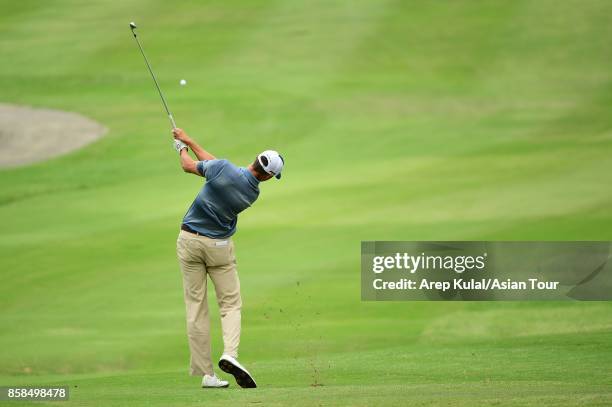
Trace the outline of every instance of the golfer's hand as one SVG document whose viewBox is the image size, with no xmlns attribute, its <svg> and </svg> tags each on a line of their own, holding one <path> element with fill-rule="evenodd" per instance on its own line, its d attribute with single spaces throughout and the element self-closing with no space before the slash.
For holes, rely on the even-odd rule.
<svg viewBox="0 0 612 407">
<path fill-rule="evenodd" d="M 184 143 L 188 146 L 191 142 L 191 140 L 187 134 L 182 129 L 178 128 L 173 128 L 172 132 L 174 139 L 175 139 Z"/>
</svg>

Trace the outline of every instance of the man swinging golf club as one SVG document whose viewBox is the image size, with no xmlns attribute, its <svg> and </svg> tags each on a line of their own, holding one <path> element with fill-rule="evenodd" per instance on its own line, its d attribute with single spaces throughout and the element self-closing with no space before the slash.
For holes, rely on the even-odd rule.
<svg viewBox="0 0 612 407">
<path fill-rule="evenodd" d="M 183 275 L 184 295 L 186 307 L 188 337 L 191 356 L 190 369 L 192 375 L 203 376 L 202 386 L 207 388 L 228 387 L 229 383 L 218 378 L 213 371 L 210 344 L 210 327 L 207 300 L 207 279 L 209 275 L 214 285 L 221 316 L 224 350 L 218 364 L 223 371 L 233 375 L 240 386 L 246 388 L 255 388 L 256 384 L 251 375 L 237 360 L 241 326 L 241 305 L 240 286 L 236 268 L 234 245 L 231 236 L 235 233 L 238 214 L 253 204 L 259 194 L 259 183 L 274 177 L 280 179 L 284 161 L 276 151 L 267 150 L 258 155 L 253 163 L 246 168 L 238 167 L 226 160 L 219 160 L 202 148 L 177 126 L 136 32 L 137 25 L 130 21 L 129 27 L 155 85 L 172 128 L 175 149 L 179 152 L 181 165 L 184 171 L 203 177 L 207 180 L 184 217 L 177 243 L 177 253 Z M 188 152 L 189 147 L 200 161 L 193 161 Z"/>
<path fill-rule="evenodd" d="M 183 277 L 190 355 L 190 375 L 203 376 L 202 387 L 211 388 L 226 387 L 230 384 L 215 375 L 211 358 L 210 329 L 207 300 L 207 279 L 209 275 L 214 285 L 221 318 L 224 350 L 218 364 L 221 370 L 234 376 L 238 385 L 244 388 L 256 388 L 256 382 L 247 370 L 237 361 L 241 327 L 241 304 L 240 285 L 236 267 L 235 249 L 231 236 L 235 233 L 238 214 L 252 205 L 259 195 L 259 183 L 274 177 L 280 179 L 284 163 L 283 158 L 275 151 L 267 150 L 258 155 L 253 163 L 246 167 L 238 167 L 224 159 L 218 159 L 203 149 L 181 129 L 176 128 L 172 130 L 183 171 L 207 178 L 206 182 L 196 197 L 183 219 L 177 243 L 177 253 Z M 199 161 L 192 160 L 187 149 L 192 149 Z"/>
</svg>

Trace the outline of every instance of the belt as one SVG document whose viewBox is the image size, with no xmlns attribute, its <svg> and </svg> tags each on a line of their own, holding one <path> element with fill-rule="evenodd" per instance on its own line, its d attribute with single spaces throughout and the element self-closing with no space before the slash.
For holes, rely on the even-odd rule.
<svg viewBox="0 0 612 407">
<path fill-rule="evenodd" d="M 198 236 L 203 236 L 203 235 L 196 231 L 192 229 L 188 226 L 185 224 L 181 224 L 181 230 L 185 231 L 189 233 L 194 234 Z"/>
</svg>

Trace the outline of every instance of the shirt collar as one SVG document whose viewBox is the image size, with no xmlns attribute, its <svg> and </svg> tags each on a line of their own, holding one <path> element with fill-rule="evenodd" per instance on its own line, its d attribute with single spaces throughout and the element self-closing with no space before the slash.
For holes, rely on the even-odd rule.
<svg viewBox="0 0 612 407">
<path fill-rule="evenodd" d="M 255 186 L 253 187 L 258 187 L 258 185 L 260 182 L 248 169 L 243 167 L 242 169 L 251 185 Z"/>
</svg>

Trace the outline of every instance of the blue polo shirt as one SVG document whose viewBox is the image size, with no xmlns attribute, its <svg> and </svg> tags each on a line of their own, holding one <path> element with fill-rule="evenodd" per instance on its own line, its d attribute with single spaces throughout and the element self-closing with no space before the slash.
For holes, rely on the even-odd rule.
<svg viewBox="0 0 612 407">
<path fill-rule="evenodd" d="M 246 168 L 236 166 L 224 159 L 216 159 L 197 162 L 197 169 L 202 176 L 206 178 L 206 182 L 196 197 L 183 219 L 183 223 L 193 230 L 205 236 L 213 238 L 227 238 L 235 234 L 238 214 L 253 204 L 259 195 L 259 180 Z"/>
</svg>

